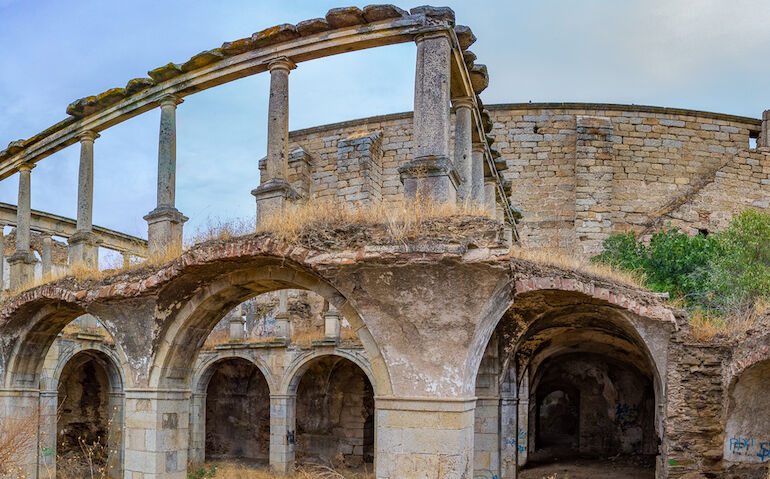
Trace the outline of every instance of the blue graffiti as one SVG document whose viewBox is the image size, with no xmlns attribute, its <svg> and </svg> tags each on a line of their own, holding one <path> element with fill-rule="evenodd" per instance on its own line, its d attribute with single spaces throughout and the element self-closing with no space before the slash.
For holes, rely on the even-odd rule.
<svg viewBox="0 0 770 479">
<path fill-rule="evenodd" d="M 742 438 L 730 438 L 729 442 L 731 451 L 738 452 L 744 449 L 749 450 L 754 444 L 754 440 L 750 438 Z"/>
<path fill-rule="evenodd" d="M 523 453 L 527 450 L 526 446 L 521 445 L 521 443 L 526 443 L 527 434 L 521 427 L 518 432 L 518 439 L 510 438 L 506 438 L 504 444 L 507 446 L 511 446 L 516 447 L 519 453 Z"/>
<path fill-rule="evenodd" d="M 762 442 L 759 446 L 761 449 L 760 453 L 756 454 L 756 456 L 760 458 L 763 463 L 770 457 L 770 443 L 768 442 Z"/>
</svg>

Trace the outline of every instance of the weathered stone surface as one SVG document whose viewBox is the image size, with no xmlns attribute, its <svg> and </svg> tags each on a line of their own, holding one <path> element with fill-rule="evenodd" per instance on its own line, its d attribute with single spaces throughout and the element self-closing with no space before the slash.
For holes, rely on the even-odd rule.
<svg viewBox="0 0 770 479">
<path fill-rule="evenodd" d="M 66 113 L 70 115 L 78 118 L 86 116 L 98 110 L 97 101 L 97 96 L 87 96 L 89 97 L 82 98 L 71 103 L 67 108 Z"/>
<path fill-rule="evenodd" d="M 129 96 L 149 88 L 155 85 L 155 81 L 150 78 L 136 78 L 129 81 L 126 86 L 125 89 L 126 96 Z"/>
<path fill-rule="evenodd" d="M 260 48 L 272 45 L 297 38 L 300 36 L 295 25 L 289 24 L 280 24 L 255 33 L 251 37 L 254 47 L 255 48 Z"/>
<path fill-rule="evenodd" d="M 491 146 L 495 143 L 496 140 L 494 136 L 488 134 L 484 136 L 488 145 Z"/>
<path fill-rule="evenodd" d="M 463 52 L 463 58 L 464 62 L 468 67 L 472 66 L 477 57 L 475 53 L 469 50 L 467 50 Z"/>
<path fill-rule="evenodd" d="M 220 48 L 225 55 L 235 55 L 243 53 L 250 50 L 254 48 L 254 43 L 251 37 L 247 37 L 229 42 L 224 42 Z"/>
<path fill-rule="evenodd" d="M 327 31 L 331 29 L 331 28 L 324 18 L 315 18 L 302 21 L 296 25 L 298 33 L 302 36 L 306 36 Z"/>
<path fill-rule="evenodd" d="M 97 106 L 98 109 L 103 109 L 118 103 L 124 99 L 126 95 L 125 89 L 121 88 L 113 88 L 101 93 L 96 96 Z"/>
<path fill-rule="evenodd" d="M 9 143 L 6 149 L 7 154 L 12 155 L 20 151 L 24 148 L 24 142 L 26 142 L 22 139 L 18 139 L 20 140 L 16 140 Z"/>
<path fill-rule="evenodd" d="M 492 131 L 493 125 L 489 111 L 485 109 L 482 109 L 480 114 L 481 114 L 482 125 L 485 132 L 488 133 Z"/>
<path fill-rule="evenodd" d="M 477 39 L 470 28 L 470 27 L 463 25 L 456 25 L 454 28 L 461 50 L 467 50 Z"/>
<path fill-rule="evenodd" d="M 148 74 L 155 82 L 160 83 L 167 80 L 182 74 L 182 69 L 181 71 L 180 65 L 173 63 L 168 63 L 168 64 L 157 68 L 148 72 Z"/>
<path fill-rule="evenodd" d="M 455 21 L 455 13 L 450 7 L 436 7 L 425 5 L 424 6 L 420 6 L 410 9 L 410 13 L 413 15 L 421 14 L 449 24 L 450 25 L 454 25 Z"/>
<path fill-rule="evenodd" d="M 367 23 L 396 18 L 400 18 L 408 15 L 408 12 L 396 6 L 389 4 L 379 4 L 377 5 L 368 5 L 363 8 L 363 17 Z"/>
<path fill-rule="evenodd" d="M 184 72 L 188 72 L 197 69 L 215 62 L 221 60 L 224 56 L 222 48 L 205 51 L 193 56 L 190 60 L 181 65 L 181 70 Z"/>
<path fill-rule="evenodd" d="M 340 7 L 331 9 L 327 13 L 325 18 L 330 27 L 334 29 L 364 24 L 366 21 L 360 8 L 356 7 Z"/>
<path fill-rule="evenodd" d="M 469 73 L 470 73 L 471 82 L 475 93 L 479 94 L 487 88 L 489 83 L 489 78 L 488 71 L 486 65 L 480 64 L 474 64 Z"/>
</svg>

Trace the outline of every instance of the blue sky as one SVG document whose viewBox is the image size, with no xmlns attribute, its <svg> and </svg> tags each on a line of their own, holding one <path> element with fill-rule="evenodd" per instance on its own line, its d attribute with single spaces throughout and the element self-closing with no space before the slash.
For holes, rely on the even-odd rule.
<svg viewBox="0 0 770 479">
<path fill-rule="evenodd" d="M 770 45 L 770 2 L 735 0 L 595 0 L 491 1 L 443 1 L 456 11 L 458 23 L 470 25 L 479 40 L 471 48 L 490 69 L 490 87 L 481 95 L 486 103 L 533 101 L 577 101 L 646 104 L 698 109 L 758 117 L 770 104 L 770 62 L 766 61 Z M 121 85 L 164 63 L 185 61 L 192 55 L 276 24 L 323 16 L 329 8 L 345 5 L 329 1 L 186 1 L 176 0 L 88 1 L 0 0 L 0 144 L 28 137 L 64 118 L 68 102 Z M 188 235 L 212 221 L 254 216 L 255 200 L 248 192 L 258 184 L 257 160 L 265 154 L 268 78 L 264 73 L 187 97 L 178 110 L 177 207 L 192 220 L 185 226 Z M 413 43 L 336 56 L 301 64 L 290 76 L 290 129 L 412 109 L 415 49 Z M 145 237 L 146 224 L 141 217 L 155 207 L 158 109 L 105 131 L 95 145 L 94 223 Z M 32 174 L 32 208 L 75 217 L 78 150 L 74 145 L 38 163 Z M 16 203 L 17 177 L 0 181 L 0 201 Z M 418 4 L 399 4 L 405 10 Z"/>
</svg>

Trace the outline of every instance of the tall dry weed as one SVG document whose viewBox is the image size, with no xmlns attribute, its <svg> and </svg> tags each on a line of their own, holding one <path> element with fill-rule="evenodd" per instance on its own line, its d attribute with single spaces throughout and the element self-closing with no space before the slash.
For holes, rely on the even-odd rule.
<svg viewBox="0 0 770 479">
<path fill-rule="evenodd" d="M 38 413 L 32 413 L 17 417 L 0 416 L 0 477 L 11 477 L 24 478 L 24 463 L 26 458 L 35 447 L 36 441 L 36 433 L 38 426 Z"/>
</svg>

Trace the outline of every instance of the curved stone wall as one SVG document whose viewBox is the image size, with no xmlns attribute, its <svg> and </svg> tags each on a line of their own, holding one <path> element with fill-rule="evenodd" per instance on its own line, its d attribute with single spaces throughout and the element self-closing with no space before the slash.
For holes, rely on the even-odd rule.
<svg viewBox="0 0 770 479">
<path fill-rule="evenodd" d="M 746 208 L 766 209 L 770 203 L 770 148 L 754 148 L 750 138 L 758 138 L 762 126 L 759 119 L 688 110 L 630 105 L 564 103 L 487 105 L 493 124 L 491 135 L 507 168 L 502 172 L 513 204 L 524 212 L 519 232 L 525 245 L 570 248 L 587 253 L 596 253 L 606 235 L 630 229 L 646 234 L 669 222 L 690 232 L 722 230 L 734 214 Z M 411 157 L 412 113 L 400 113 L 327 125 L 291 132 L 291 179 L 296 190 L 308 193 L 311 198 L 335 197 L 356 201 L 375 191 L 385 200 L 399 199 L 403 191 L 397 168 Z M 356 174 L 360 171 L 373 171 L 377 174 Z"/>
</svg>

